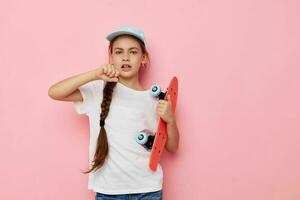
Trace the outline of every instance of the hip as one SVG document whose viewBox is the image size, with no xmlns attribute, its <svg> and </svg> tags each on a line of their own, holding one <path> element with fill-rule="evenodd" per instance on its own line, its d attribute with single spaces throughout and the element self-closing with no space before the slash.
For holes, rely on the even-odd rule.
<svg viewBox="0 0 300 200">
<path fill-rule="evenodd" d="M 96 192 L 95 200 L 144 200 L 142 199 L 149 200 L 162 200 L 163 193 L 162 190 L 158 190 L 160 191 L 148 192 L 144 193 L 126 194 L 122 194 L 112 195 L 100 193 Z"/>
</svg>

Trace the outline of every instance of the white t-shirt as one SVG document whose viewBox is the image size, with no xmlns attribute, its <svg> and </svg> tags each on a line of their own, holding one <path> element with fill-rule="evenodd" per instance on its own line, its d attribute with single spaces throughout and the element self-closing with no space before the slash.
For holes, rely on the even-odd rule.
<svg viewBox="0 0 300 200">
<path fill-rule="evenodd" d="M 101 193 L 108 194 L 124 194 L 150 192 L 161 190 L 163 183 L 163 170 L 159 164 L 155 173 L 149 167 L 149 161 L 150 153 L 144 147 L 137 143 L 135 139 L 138 132 L 145 129 L 155 132 L 158 124 L 159 117 L 155 112 L 157 101 L 150 93 L 150 89 L 145 91 L 139 91 L 128 87 L 118 82 L 114 89 L 112 99 L 108 116 L 105 120 L 105 128 L 107 133 L 109 148 L 109 154 L 104 166 L 97 171 L 89 173 L 88 189 Z M 100 129 L 100 118 L 101 104 L 103 97 L 103 90 L 105 82 L 102 80 L 93 80 L 79 87 L 83 100 L 74 102 L 75 109 L 78 114 L 84 114 L 89 117 L 90 133 L 89 156 L 89 163 L 93 160 L 96 144 Z"/>
</svg>

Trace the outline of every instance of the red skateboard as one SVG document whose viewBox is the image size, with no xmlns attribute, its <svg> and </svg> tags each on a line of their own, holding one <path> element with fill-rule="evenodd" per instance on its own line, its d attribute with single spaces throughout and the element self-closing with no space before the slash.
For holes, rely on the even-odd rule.
<svg viewBox="0 0 300 200">
<path fill-rule="evenodd" d="M 148 130 L 144 130 L 138 133 L 137 136 L 136 141 L 140 144 L 144 146 L 148 151 L 151 151 L 150 158 L 149 166 L 152 171 L 156 171 L 159 162 L 167 140 L 168 135 L 167 130 L 166 122 L 165 122 L 160 118 L 158 123 L 158 127 L 155 135 L 152 135 Z M 160 86 L 156 84 L 152 85 L 151 90 L 151 94 L 155 97 L 159 97 L 157 98 L 162 99 L 167 100 L 167 96 L 170 95 L 172 104 L 172 111 L 175 112 L 176 105 L 177 101 L 178 91 L 178 79 L 175 77 L 173 77 L 169 84 L 169 85 L 166 92 L 165 93 L 161 91 Z"/>
</svg>

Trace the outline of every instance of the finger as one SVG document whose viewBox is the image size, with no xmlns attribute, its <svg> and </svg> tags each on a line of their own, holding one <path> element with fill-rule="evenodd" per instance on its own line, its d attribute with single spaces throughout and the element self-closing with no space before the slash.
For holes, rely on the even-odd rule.
<svg viewBox="0 0 300 200">
<path fill-rule="evenodd" d="M 162 104 L 158 104 L 157 107 L 161 109 L 163 109 L 167 108 L 168 105 L 164 103 Z"/>
<path fill-rule="evenodd" d="M 113 77 L 115 76 L 116 71 L 115 66 L 114 68 L 112 65 L 111 70 L 110 76 Z"/>
<path fill-rule="evenodd" d="M 170 95 L 168 95 L 168 103 L 169 101 L 171 105 L 172 104 L 172 100 Z"/>
<path fill-rule="evenodd" d="M 115 67 L 114 69 L 114 76 L 117 77 L 118 75 L 118 71 Z"/>
<path fill-rule="evenodd" d="M 165 114 L 161 112 L 157 112 L 157 115 L 161 117 L 165 116 L 163 115 Z"/>
<path fill-rule="evenodd" d="M 171 99 L 169 94 L 168 96 L 167 94 L 167 100 L 169 101 Z"/>
<path fill-rule="evenodd" d="M 157 110 L 156 113 L 157 115 L 162 116 L 162 113 L 161 112 Z"/>
<path fill-rule="evenodd" d="M 114 69 L 112 67 L 112 70 L 110 74 L 109 73 L 109 77 L 112 77 L 110 78 L 114 77 L 115 73 Z"/>
<path fill-rule="evenodd" d="M 167 105 L 167 103 L 165 102 L 161 102 L 157 104 L 159 105 L 158 106 L 162 107 L 166 107 Z"/>
<path fill-rule="evenodd" d="M 108 77 L 111 72 L 111 66 L 108 66 L 106 75 L 107 75 Z"/>
<path fill-rule="evenodd" d="M 115 71 L 115 68 L 112 64 L 111 66 L 110 64 L 111 74 Z"/>
<path fill-rule="evenodd" d="M 159 106 L 157 106 L 156 109 L 156 111 L 160 111 L 162 108 Z"/>
<path fill-rule="evenodd" d="M 107 72 L 107 66 L 105 64 L 103 67 L 103 73 L 106 74 Z"/>
<path fill-rule="evenodd" d="M 156 108 L 159 109 L 163 108 L 165 106 L 162 104 L 158 104 Z"/>
<path fill-rule="evenodd" d="M 159 100 L 158 102 L 159 104 L 163 104 L 167 102 L 164 100 Z"/>
<path fill-rule="evenodd" d="M 115 72 L 114 76 L 117 77 L 119 77 L 120 72 L 119 71 L 117 68 L 115 68 Z"/>
<path fill-rule="evenodd" d="M 118 77 L 119 77 L 119 71 L 117 69 L 116 72 L 115 76 Z"/>
<path fill-rule="evenodd" d="M 114 77 L 116 78 L 110 78 L 109 81 L 114 82 L 118 82 L 118 78 Z"/>
<path fill-rule="evenodd" d="M 163 108 L 159 108 L 155 109 L 159 112 L 162 112 L 163 113 L 165 109 Z"/>
</svg>

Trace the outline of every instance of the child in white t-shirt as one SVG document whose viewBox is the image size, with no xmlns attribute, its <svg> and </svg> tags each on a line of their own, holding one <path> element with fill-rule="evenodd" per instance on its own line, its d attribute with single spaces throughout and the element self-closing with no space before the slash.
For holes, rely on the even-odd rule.
<svg viewBox="0 0 300 200">
<path fill-rule="evenodd" d="M 124 199 L 128 198 L 139 199 L 162 199 L 163 171 L 159 164 L 156 171 L 151 171 L 149 167 L 149 160 L 150 152 L 135 141 L 136 135 L 139 131 L 148 130 L 154 133 L 157 127 L 159 117 L 167 123 L 168 134 L 168 140 L 166 144 L 166 149 L 174 154 L 177 150 L 179 141 L 179 134 L 174 115 L 171 110 L 171 102 L 169 97 L 167 101 L 163 100 L 157 100 L 150 94 L 150 90 L 145 90 L 141 85 L 139 79 L 139 71 L 141 67 L 146 67 L 149 61 L 149 56 L 146 49 L 144 31 L 131 26 L 123 26 L 111 32 L 105 37 L 110 41 L 109 50 L 109 64 L 103 64 L 98 68 L 63 80 L 50 87 L 49 92 L 49 96 L 56 100 L 73 101 L 77 114 L 84 114 L 89 117 L 90 133 L 89 156 L 91 168 L 84 173 L 89 173 L 89 177 L 88 188 L 96 192 L 96 200 L 104 199 L 109 196 L 110 199 Z"/>
</svg>

